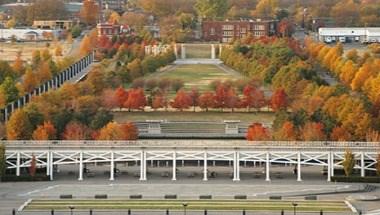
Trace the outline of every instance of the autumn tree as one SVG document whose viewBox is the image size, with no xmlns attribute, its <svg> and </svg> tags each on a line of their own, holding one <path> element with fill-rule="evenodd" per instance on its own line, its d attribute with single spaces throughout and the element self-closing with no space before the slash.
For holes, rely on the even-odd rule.
<svg viewBox="0 0 380 215">
<path fill-rule="evenodd" d="M 207 113 L 209 109 L 210 108 L 214 108 L 216 104 L 215 101 L 215 95 L 211 92 L 203 92 L 205 93 L 201 94 L 198 101 L 199 107 L 206 110 Z"/>
<path fill-rule="evenodd" d="M 240 98 L 239 97 L 236 93 L 234 89 L 231 87 L 230 87 L 227 92 L 226 102 L 226 106 L 227 108 L 231 108 L 232 112 L 234 112 L 234 108 L 240 107 L 239 106 L 240 102 Z"/>
<path fill-rule="evenodd" d="M 193 107 L 193 112 L 195 112 L 195 107 L 199 105 L 199 99 L 200 95 L 198 90 L 199 89 L 193 88 L 192 89 L 189 93 L 189 95 L 191 99 L 191 104 Z"/>
<path fill-rule="evenodd" d="M 18 52 L 14 61 L 12 65 L 13 72 L 14 70 L 17 74 L 19 76 L 23 75 L 25 70 L 24 63 L 21 57 L 22 55 L 22 53 L 20 52 Z"/>
<path fill-rule="evenodd" d="M 73 121 L 67 124 L 64 131 L 62 135 L 62 138 L 65 140 L 86 140 L 90 139 L 91 133 L 90 129 L 85 125 L 81 123 Z"/>
<path fill-rule="evenodd" d="M 293 141 L 297 140 L 297 136 L 298 136 L 296 127 L 295 127 L 293 123 L 289 121 L 285 121 L 280 129 L 276 132 L 274 134 L 275 139 L 281 141 Z"/>
<path fill-rule="evenodd" d="M 347 149 L 345 152 L 344 157 L 344 159 L 342 163 L 345 174 L 347 177 L 351 176 L 352 173 L 355 165 L 355 157 L 351 150 Z"/>
<path fill-rule="evenodd" d="M 42 125 L 39 125 L 35 131 L 33 133 L 32 138 L 35 140 L 52 140 L 56 139 L 56 130 L 53 124 L 49 121 L 45 121 Z"/>
<path fill-rule="evenodd" d="M 269 17 L 274 17 L 275 15 L 276 10 L 278 6 L 278 4 L 277 0 L 260 0 L 257 4 L 255 9 L 252 13 L 253 16 L 258 17 L 268 18 Z"/>
<path fill-rule="evenodd" d="M 138 138 L 138 130 L 136 126 L 133 123 L 129 122 L 128 123 L 122 124 L 121 123 L 120 127 L 123 133 L 123 140 L 137 140 Z"/>
<path fill-rule="evenodd" d="M 115 122 L 111 122 L 109 123 L 99 131 L 99 135 L 97 138 L 97 140 L 123 140 L 123 131 L 119 125 Z"/>
<path fill-rule="evenodd" d="M 183 109 L 188 109 L 192 104 L 192 100 L 188 93 L 187 93 L 182 89 L 178 91 L 175 98 L 174 99 L 171 104 L 171 107 L 178 109 L 181 111 L 183 111 Z"/>
<path fill-rule="evenodd" d="M 165 111 L 168 105 L 168 103 L 165 95 L 159 94 L 157 95 L 155 95 L 152 102 L 152 108 L 156 110 L 160 108 L 165 108 Z"/>
<path fill-rule="evenodd" d="M 80 12 L 81 21 L 86 24 L 89 25 L 93 25 L 97 22 L 99 14 L 99 9 L 96 1 L 94 0 L 85 0 L 84 2 L 83 0 L 83 5 Z"/>
<path fill-rule="evenodd" d="M 105 89 L 102 93 L 101 98 L 102 106 L 108 109 L 112 109 L 118 107 L 122 107 L 123 103 L 124 102 L 120 102 L 119 98 L 116 94 L 114 90 L 110 89 Z M 123 101 L 125 101 L 124 99 Z"/>
<path fill-rule="evenodd" d="M 260 123 L 253 123 L 253 124 L 249 126 L 246 136 L 246 139 L 250 141 L 265 141 L 270 139 L 270 134 L 267 128 L 266 128 Z"/>
<path fill-rule="evenodd" d="M 43 62 L 40 66 L 36 75 L 37 75 L 38 81 L 39 83 L 43 83 L 52 79 L 52 74 L 49 63 L 47 62 Z"/>
<path fill-rule="evenodd" d="M 277 110 L 285 109 L 286 110 L 288 103 L 287 95 L 283 89 L 276 89 L 271 98 L 271 106 L 274 111 L 279 111 Z"/>
<path fill-rule="evenodd" d="M 293 24 L 289 19 L 285 18 L 286 19 L 282 19 L 278 25 L 278 31 L 281 35 L 283 37 L 292 37 L 290 36 L 294 33 Z"/>
<path fill-rule="evenodd" d="M 210 0 L 206 1 L 202 0 L 197 0 L 194 6 L 196 10 L 199 17 L 209 19 L 222 18 L 226 13 L 228 9 L 228 1 L 226 0 Z"/>
<path fill-rule="evenodd" d="M 25 75 L 24 75 L 22 84 L 23 86 L 24 91 L 29 92 L 30 92 L 34 90 L 35 87 L 36 89 L 37 83 L 36 76 L 33 72 L 31 68 L 27 68 L 26 71 Z"/>
<path fill-rule="evenodd" d="M 301 130 L 301 136 L 304 141 L 321 141 L 326 139 L 326 135 L 324 133 L 323 128 L 324 130 L 324 125 L 321 123 L 311 122 L 307 122 Z"/>
<path fill-rule="evenodd" d="M 32 125 L 28 116 L 26 112 L 22 109 L 17 109 L 11 116 L 9 120 L 6 125 L 7 139 L 10 140 L 27 140 L 31 138 L 33 130 Z"/>
<path fill-rule="evenodd" d="M 222 111 L 224 110 L 222 109 L 227 107 L 227 101 L 228 97 L 227 92 L 228 94 L 229 87 L 225 85 L 222 83 L 221 83 L 217 85 L 215 92 L 215 107 L 217 108 L 221 108 L 221 112 Z"/>
<path fill-rule="evenodd" d="M 243 94 L 243 100 L 244 106 L 248 108 L 248 111 L 249 113 L 251 108 L 256 108 L 254 109 L 259 110 L 266 105 L 266 100 L 264 94 L 261 90 L 257 89 L 254 87 L 250 85 L 248 85 L 244 87 Z"/>
<path fill-rule="evenodd" d="M 131 80 L 134 80 L 142 76 L 143 76 L 141 64 L 141 60 L 137 58 L 135 59 L 127 65 L 128 74 Z"/>
<path fill-rule="evenodd" d="M 63 52 L 62 47 L 60 44 L 58 44 L 55 49 L 55 56 L 56 56 L 58 57 L 63 56 Z"/>
<path fill-rule="evenodd" d="M 124 103 L 124 107 L 129 109 L 127 110 L 131 111 L 129 110 L 134 109 L 144 110 L 145 106 L 146 106 L 147 102 L 143 89 L 139 88 L 140 89 L 130 89 L 128 92 L 128 98 Z"/>
<path fill-rule="evenodd" d="M 117 88 L 114 93 L 115 93 L 115 97 L 117 104 L 118 107 L 120 108 L 124 107 L 124 103 L 128 100 L 128 93 L 124 88 L 120 86 L 120 87 Z"/>
<path fill-rule="evenodd" d="M 352 137 L 351 136 L 351 135 L 345 128 L 341 127 L 335 127 L 332 131 L 331 136 L 330 134 L 330 139 L 334 141 L 350 141 Z"/>
</svg>

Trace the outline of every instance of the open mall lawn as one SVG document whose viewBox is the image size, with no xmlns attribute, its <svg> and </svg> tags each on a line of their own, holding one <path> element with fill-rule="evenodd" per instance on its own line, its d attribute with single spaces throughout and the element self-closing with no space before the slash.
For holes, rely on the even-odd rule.
<svg viewBox="0 0 380 215">
<path fill-rule="evenodd" d="M 239 120 L 244 123 L 258 122 L 271 124 L 274 119 L 274 114 L 269 112 L 251 113 L 237 113 L 213 111 L 207 112 L 171 112 L 155 111 L 157 112 L 131 112 L 123 111 L 121 112 L 114 112 L 114 117 L 117 122 L 137 121 L 154 120 L 182 121 L 215 121 L 220 122 L 224 120 Z"/>
<path fill-rule="evenodd" d="M 78 210 L 87 210 L 91 209 L 104 210 L 125 210 L 129 209 L 134 210 L 184 210 L 182 205 L 184 201 L 188 202 L 187 210 L 204 210 L 206 209 L 212 211 L 220 210 L 227 211 L 243 210 L 252 211 L 278 211 L 282 210 L 289 211 L 293 210 L 292 202 L 290 201 L 253 200 L 120 200 L 115 199 L 109 200 L 81 200 L 34 200 L 24 209 L 28 211 L 39 210 L 49 210 L 53 209 L 58 210 L 68 210 L 68 206 L 73 206 Z M 343 201 L 298 201 L 297 211 L 304 212 L 318 212 L 322 210 L 326 212 L 348 212 L 350 211 Z"/>
<path fill-rule="evenodd" d="M 155 78 L 159 79 L 163 78 L 176 79 L 182 79 L 185 83 L 185 89 L 189 90 L 196 86 L 200 91 L 204 91 L 211 90 L 209 85 L 214 81 L 219 80 L 223 81 L 228 80 L 236 80 L 241 78 L 240 74 L 236 74 L 229 71 L 225 71 L 223 68 L 216 65 L 204 65 L 199 64 L 195 65 L 179 65 L 171 67 L 161 72 L 156 73 L 151 76 L 147 77 L 147 79 L 151 78 Z"/>
</svg>

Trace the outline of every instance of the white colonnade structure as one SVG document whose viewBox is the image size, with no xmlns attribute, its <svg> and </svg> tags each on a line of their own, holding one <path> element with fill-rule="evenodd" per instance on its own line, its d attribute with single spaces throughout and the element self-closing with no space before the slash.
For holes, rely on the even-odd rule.
<svg viewBox="0 0 380 215">
<path fill-rule="evenodd" d="M 182 43 L 180 44 L 174 43 L 173 51 L 177 59 L 188 59 L 187 52 L 186 54 L 187 50 L 188 47 L 197 46 L 210 46 L 211 51 L 210 52 L 210 58 L 208 59 L 219 59 L 222 53 L 223 47 L 223 45 L 221 44 L 201 44 L 203 43 L 197 44 L 188 44 Z"/>
<path fill-rule="evenodd" d="M 208 162 L 213 161 L 227 161 L 233 163 L 233 181 L 240 181 L 240 165 L 245 162 L 256 162 L 265 164 L 265 181 L 271 181 L 271 164 L 289 164 L 297 166 L 297 181 L 302 181 L 302 166 L 319 166 L 327 168 L 327 182 L 334 176 L 334 169 L 342 167 L 345 152 L 348 148 L 355 156 L 355 169 L 360 169 L 361 177 L 365 176 L 366 171 L 376 171 L 377 157 L 380 150 L 380 143 L 375 142 L 252 142 L 241 140 L 140 140 L 136 141 L 43 141 L 5 141 L 6 150 L 5 154 L 7 169 L 15 169 L 15 175 L 20 176 L 20 169 L 29 167 L 34 156 L 38 167 L 46 168 L 46 175 L 50 175 L 50 180 L 54 180 L 54 166 L 75 164 L 79 166 L 78 180 L 83 180 L 84 165 L 92 163 L 105 163 L 110 165 L 110 180 L 114 180 L 114 170 L 116 163 L 135 161 L 140 167 L 139 179 L 143 181 L 147 180 L 147 161 L 157 161 L 172 162 L 172 180 L 177 180 L 177 161 L 194 161 L 203 162 L 203 180 L 208 181 Z"/>
</svg>

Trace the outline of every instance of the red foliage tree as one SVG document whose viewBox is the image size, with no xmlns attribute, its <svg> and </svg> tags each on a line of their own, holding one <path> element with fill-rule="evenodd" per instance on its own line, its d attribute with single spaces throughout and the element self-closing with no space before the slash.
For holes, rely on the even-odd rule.
<svg viewBox="0 0 380 215">
<path fill-rule="evenodd" d="M 139 110 L 143 110 L 147 103 L 146 97 L 142 88 L 138 88 L 140 89 L 132 89 L 128 91 L 128 95 L 129 95 L 127 100 L 124 104 L 124 107 L 128 108 L 129 112 L 132 109 Z"/>
<path fill-rule="evenodd" d="M 240 99 L 233 88 L 229 88 L 227 92 L 226 102 L 226 106 L 227 108 L 231 108 L 232 112 L 234 112 L 234 108 L 237 108 L 239 106 L 240 100 Z"/>
<path fill-rule="evenodd" d="M 243 102 L 244 106 L 248 108 L 248 112 L 250 112 L 250 108 L 254 108 L 258 110 L 266 105 L 266 100 L 263 92 L 250 85 L 248 85 L 244 88 L 243 92 L 244 98 L 243 97 Z"/>
<path fill-rule="evenodd" d="M 189 95 L 191 99 L 191 105 L 193 106 L 193 110 L 195 113 L 195 107 L 199 105 L 199 95 L 200 97 L 199 91 L 195 88 L 194 88 L 190 91 Z"/>
<path fill-rule="evenodd" d="M 192 104 L 192 100 L 188 93 L 187 93 L 182 89 L 178 91 L 175 98 L 172 102 L 171 105 L 172 107 L 181 110 L 179 111 L 183 111 L 183 109 L 185 109 L 189 108 Z"/>
<path fill-rule="evenodd" d="M 215 95 L 211 92 L 205 92 L 199 97 L 199 101 L 198 101 L 200 108 L 207 110 L 206 111 L 207 113 L 209 108 L 214 108 L 216 104 L 215 103 Z"/>
<path fill-rule="evenodd" d="M 120 129 L 122 130 L 123 135 L 123 139 L 126 140 L 137 140 L 138 138 L 138 130 L 136 126 L 133 123 L 129 122 L 128 123 L 120 125 Z"/>
<path fill-rule="evenodd" d="M 63 139 L 68 140 L 85 140 L 90 139 L 91 135 L 91 131 L 90 130 L 87 126 L 82 124 L 78 122 L 71 122 L 66 125 L 63 135 L 62 134 Z"/>
<path fill-rule="evenodd" d="M 227 100 L 228 94 L 227 96 L 228 91 L 228 87 L 227 87 L 223 84 L 218 84 L 216 88 L 215 95 L 215 107 L 217 108 L 221 108 L 222 112 L 224 107 L 225 108 L 227 107 L 226 102 L 227 104 Z"/>
<path fill-rule="evenodd" d="M 262 141 L 269 140 L 270 138 L 270 134 L 267 128 L 266 128 L 260 123 L 253 123 L 253 124 L 249 126 L 246 136 L 246 139 L 250 141 Z"/>
<path fill-rule="evenodd" d="M 274 111 L 277 111 L 282 109 L 286 109 L 288 104 L 287 94 L 285 93 L 284 89 L 277 89 L 273 94 L 271 98 L 271 106 Z"/>
<path fill-rule="evenodd" d="M 301 134 L 303 138 L 304 141 L 321 141 L 326 139 L 326 135 L 324 133 L 323 128 L 324 130 L 324 125 L 321 123 L 311 122 L 307 122 L 302 129 Z"/>
<path fill-rule="evenodd" d="M 124 88 L 120 86 L 121 87 L 118 87 L 115 91 L 115 95 L 117 99 L 117 103 L 119 108 L 122 108 L 123 107 L 125 102 L 127 101 L 128 97 L 128 93 Z"/>
</svg>

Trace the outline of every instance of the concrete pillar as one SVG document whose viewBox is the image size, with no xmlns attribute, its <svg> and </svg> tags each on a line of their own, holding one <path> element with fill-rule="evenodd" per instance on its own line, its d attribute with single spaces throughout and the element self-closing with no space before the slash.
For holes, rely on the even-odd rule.
<svg viewBox="0 0 380 215">
<path fill-rule="evenodd" d="M 181 59 L 185 59 L 186 57 L 186 49 L 184 44 L 181 44 Z"/>
<path fill-rule="evenodd" d="M 173 159 L 172 174 L 172 180 L 175 181 L 176 179 L 176 151 L 173 151 Z"/>
<path fill-rule="evenodd" d="M 78 180 L 81 181 L 83 180 L 83 152 L 80 152 L 79 157 L 80 155 L 79 160 L 79 176 Z"/>
<path fill-rule="evenodd" d="M 266 154 L 266 181 L 271 181 L 270 176 L 270 155 L 268 151 Z"/>
<path fill-rule="evenodd" d="M 54 153 L 50 152 L 50 160 L 49 164 L 50 166 L 49 168 L 50 172 L 49 176 L 50 174 L 50 178 L 51 182 L 53 179 L 54 167 L 53 163 L 54 165 L 54 159 L 53 154 Z"/>
<path fill-rule="evenodd" d="M 331 182 L 331 169 L 332 171 L 331 165 L 332 161 L 331 163 L 331 151 L 328 155 L 327 166 L 327 181 L 330 182 Z"/>
<path fill-rule="evenodd" d="M 213 44 L 211 44 L 211 59 L 215 59 L 216 58 L 215 54 L 216 56 L 215 51 L 215 45 Z"/>
<path fill-rule="evenodd" d="M 14 102 L 12 102 L 11 105 L 11 113 L 13 113 L 15 109 L 14 104 Z"/>
<path fill-rule="evenodd" d="M 175 42 L 174 47 L 174 53 L 177 60 L 178 58 L 178 52 L 177 45 Z"/>
<path fill-rule="evenodd" d="M 203 176 L 203 181 L 207 181 L 208 180 L 207 173 L 207 151 L 205 151 L 204 154 L 204 161 Z"/>
<path fill-rule="evenodd" d="M 140 181 L 145 181 L 146 179 L 146 157 L 145 159 L 146 154 L 144 150 L 142 152 L 141 150 L 140 166 Z"/>
<path fill-rule="evenodd" d="M 365 177 L 365 158 L 364 160 L 365 157 L 364 152 L 361 152 L 360 156 L 361 162 L 361 177 Z"/>
<path fill-rule="evenodd" d="M 219 44 L 219 59 L 221 57 L 222 51 L 222 46 L 223 45 Z"/>
<path fill-rule="evenodd" d="M 334 154 L 332 151 L 330 157 L 331 155 L 331 167 L 330 165 L 331 171 L 331 177 L 334 177 L 334 168 L 335 164 L 334 159 Z"/>
<path fill-rule="evenodd" d="M 20 157 L 20 152 L 17 152 L 16 165 L 16 176 L 20 176 L 20 159 L 21 155 Z"/>
<path fill-rule="evenodd" d="M 297 181 L 300 181 L 298 182 L 302 181 L 301 174 L 301 153 L 302 152 L 298 151 L 297 156 Z"/>
<path fill-rule="evenodd" d="M 46 175 L 49 176 L 50 172 L 50 168 L 49 170 L 50 166 L 50 151 L 48 151 L 46 155 Z"/>
<path fill-rule="evenodd" d="M 234 176 L 233 181 L 240 181 L 240 162 L 239 153 L 240 152 L 236 151 L 234 153 Z"/>
<path fill-rule="evenodd" d="M 114 153 L 115 152 L 111 151 L 110 166 L 110 181 L 113 181 L 114 179 Z"/>
</svg>

